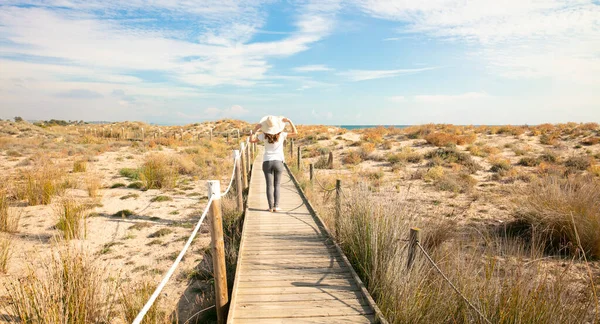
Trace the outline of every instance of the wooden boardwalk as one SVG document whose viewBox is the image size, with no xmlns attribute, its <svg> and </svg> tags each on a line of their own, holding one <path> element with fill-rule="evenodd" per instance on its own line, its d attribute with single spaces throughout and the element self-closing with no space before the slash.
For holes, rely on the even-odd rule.
<svg viewBox="0 0 600 324">
<path fill-rule="evenodd" d="M 281 186 L 281 212 L 275 213 L 268 212 L 265 183 L 262 167 L 262 154 L 259 150 L 253 169 L 236 275 L 227 323 L 378 323 L 375 315 L 378 311 L 370 296 L 337 247 L 330 240 L 320 221 L 310 213 L 289 174 L 285 171 Z"/>
</svg>

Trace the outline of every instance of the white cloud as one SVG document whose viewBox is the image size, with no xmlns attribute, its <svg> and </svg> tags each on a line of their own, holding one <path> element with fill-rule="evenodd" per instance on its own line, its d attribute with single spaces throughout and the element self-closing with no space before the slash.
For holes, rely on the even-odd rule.
<svg viewBox="0 0 600 324">
<path fill-rule="evenodd" d="M 340 75 L 346 77 L 351 81 L 361 81 L 382 78 L 394 77 L 402 75 L 413 74 L 435 69 L 434 67 L 426 67 L 428 68 L 406 69 L 384 70 L 351 70 L 343 72 L 337 73 Z"/>
<path fill-rule="evenodd" d="M 463 94 L 451 95 L 418 95 L 414 96 L 414 101 L 424 103 L 448 103 L 460 101 L 467 101 L 481 99 L 490 98 L 491 96 L 484 92 L 468 92 Z"/>
<path fill-rule="evenodd" d="M 137 71 L 161 72 L 173 79 L 195 86 L 210 86 L 223 85 L 252 86 L 268 79 L 267 73 L 271 67 L 267 62 L 271 57 L 292 55 L 305 50 L 313 43 L 322 39 L 330 33 L 333 27 L 337 1 L 312 3 L 306 2 L 296 6 L 296 30 L 280 40 L 267 42 L 251 42 L 252 38 L 264 24 L 266 18 L 260 1 L 153 2 L 137 1 L 126 2 L 116 1 L 50 1 L 31 7 L 9 6 L 13 4 L 27 4 L 28 2 L 11 1 L 0 10 L 0 37 L 9 41 L 0 45 L 0 54 L 13 57 L 30 56 L 38 64 L 51 67 L 56 71 L 50 72 L 53 76 L 73 67 L 89 70 L 88 78 L 95 79 L 98 74 L 103 81 L 130 83 L 140 81 L 135 75 Z M 129 16 L 143 15 L 153 13 L 163 16 L 165 20 L 188 20 L 197 21 L 200 34 L 196 40 L 189 39 L 190 30 L 177 29 L 170 24 L 161 24 L 161 29 L 145 23 L 143 19 L 138 22 Z M 129 13 L 124 17 L 116 13 L 124 11 Z"/>
<path fill-rule="evenodd" d="M 487 59 L 492 70 L 503 76 L 568 78 L 569 80 L 588 84 L 594 80 L 596 85 L 600 84 L 600 78 L 595 77 L 600 69 L 600 6 L 592 0 L 559 0 L 525 1 L 520 0 L 488 1 L 438 0 L 424 1 L 354 0 L 358 7 L 368 14 L 374 17 L 402 22 L 403 26 L 399 33 L 422 33 L 452 41 L 462 41 L 481 45 L 484 50 L 480 53 Z"/>
<path fill-rule="evenodd" d="M 333 69 L 321 64 L 317 65 L 308 65 L 296 67 L 292 70 L 299 72 L 314 72 L 329 71 L 333 70 Z"/>
</svg>

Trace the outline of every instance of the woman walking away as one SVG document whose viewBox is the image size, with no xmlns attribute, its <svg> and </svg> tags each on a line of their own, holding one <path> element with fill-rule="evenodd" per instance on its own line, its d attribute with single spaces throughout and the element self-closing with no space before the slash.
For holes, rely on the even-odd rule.
<svg viewBox="0 0 600 324">
<path fill-rule="evenodd" d="M 284 140 L 288 137 L 292 137 L 297 135 L 297 129 L 291 120 L 285 117 L 265 116 L 261 120 L 255 127 L 253 135 L 249 142 L 256 143 L 260 141 L 264 141 L 265 150 L 263 157 L 263 170 L 266 182 L 266 189 L 269 211 L 274 212 L 280 211 L 279 205 L 281 176 L 284 169 Z M 283 131 L 287 122 L 291 125 L 292 131 L 288 133 Z M 256 134 L 260 129 L 262 133 Z"/>
</svg>

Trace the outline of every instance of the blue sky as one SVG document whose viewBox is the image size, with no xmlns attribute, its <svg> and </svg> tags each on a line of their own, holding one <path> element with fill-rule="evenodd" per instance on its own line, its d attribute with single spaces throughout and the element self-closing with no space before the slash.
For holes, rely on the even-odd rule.
<svg viewBox="0 0 600 324">
<path fill-rule="evenodd" d="M 95 120 L 135 120 L 166 124 L 183 124 L 231 117 L 254 122 L 266 114 L 284 115 L 301 124 L 414 124 L 431 123 L 476 124 L 537 124 L 547 122 L 600 122 L 600 5 L 599 1 L 541 0 L 537 1 L 517 0 L 493 1 L 436 0 L 422 1 L 365 0 L 277 1 L 241 0 L 172 1 L 66 0 L 24 1 L 3 0 L 0 4 L 0 118 Z"/>
</svg>

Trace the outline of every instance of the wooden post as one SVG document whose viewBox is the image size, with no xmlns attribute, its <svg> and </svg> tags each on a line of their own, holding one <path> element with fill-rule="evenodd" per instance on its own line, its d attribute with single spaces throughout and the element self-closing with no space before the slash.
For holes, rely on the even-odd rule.
<svg viewBox="0 0 600 324">
<path fill-rule="evenodd" d="M 242 177 L 243 187 L 244 189 L 248 187 L 248 184 L 247 173 L 245 172 L 246 168 L 247 161 L 245 161 L 243 151 L 244 153 L 243 147 L 243 143 L 240 143 L 240 153 L 241 151 L 240 158 L 241 163 Z"/>
<path fill-rule="evenodd" d="M 122 130 L 121 133 L 121 139 L 125 139 L 125 134 L 123 126 L 121 129 Z"/>
<path fill-rule="evenodd" d="M 297 151 L 297 164 L 298 170 L 300 170 L 302 169 L 301 165 L 302 159 L 301 150 L 301 146 L 298 146 Z"/>
<path fill-rule="evenodd" d="M 236 184 L 237 202 L 237 206 L 238 212 L 243 212 L 243 188 L 241 170 L 241 162 L 240 151 L 238 150 L 234 150 L 234 157 L 235 179 Z"/>
<path fill-rule="evenodd" d="M 290 158 L 293 159 L 294 145 L 294 139 L 290 139 Z"/>
<path fill-rule="evenodd" d="M 113 136 L 113 130 L 111 126 L 110 131 L 110 137 L 112 140 Z"/>
<path fill-rule="evenodd" d="M 327 164 L 329 169 L 333 169 L 333 152 L 330 151 L 329 154 Z"/>
<path fill-rule="evenodd" d="M 313 184 L 314 178 L 314 167 L 313 163 L 310 163 L 309 166 L 309 176 L 311 185 Z"/>
<path fill-rule="evenodd" d="M 250 152 L 251 160 L 253 161 L 255 160 L 254 143 L 250 143 L 248 139 L 248 142 L 250 146 Z M 250 136 L 249 138 L 251 139 L 253 135 L 253 131 L 251 129 L 250 132 Z"/>
<path fill-rule="evenodd" d="M 143 143 L 145 139 L 144 128 L 141 128 L 142 141 Z"/>
<path fill-rule="evenodd" d="M 245 150 L 246 160 L 247 161 L 246 166 L 246 174 L 250 175 L 249 174 L 251 169 L 251 162 L 249 154 L 250 152 L 250 143 L 248 139 L 246 142 Z"/>
<path fill-rule="evenodd" d="M 220 185 L 219 181 L 208 181 L 208 197 L 214 197 L 209 210 L 210 212 L 212 229 L 211 236 L 211 243 L 215 285 L 215 292 L 217 319 L 218 324 L 222 324 L 226 322 L 227 307 L 229 303 L 227 283 L 225 257 L 223 233 Z"/>
<path fill-rule="evenodd" d="M 183 130 L 184 129 L 180 130 L 181 141 L 183 142 L 184 138 L 184 134 Z"/>
<path fill-rule="evenodd" d="M 336 198 L 335 202 L 336 204 L 335 208 L 336 212 L 335 217 L 335 229 L 336 237 L 339 233 L 340 218 L 341 212 L 341 180 L 337 178 L 336 183 Z"/>
<path fill-rule="evenodd" d="M 236 129 L 237 135 L 236 139 L 239 140 L 240 138 L 240 134 L 239 129 Z"/>
<path fill-rule="evenodd" d="M 417 250 L 417 244 L 420 240 L 420 229 L 418 228 L 411 228 L 410 230 L 408 251 L 407 266 L 407 270 L 410 270 L 414 262 Z"/>
</svg>

